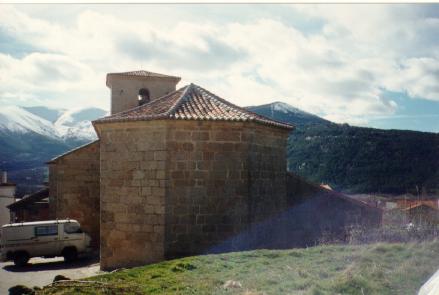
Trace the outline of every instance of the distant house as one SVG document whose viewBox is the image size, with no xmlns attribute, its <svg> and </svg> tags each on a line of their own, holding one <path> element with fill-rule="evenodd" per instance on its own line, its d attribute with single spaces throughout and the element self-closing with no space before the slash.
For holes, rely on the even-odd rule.
<svg viewBox="0 0 439 295">
<path fill-rule="evenodd" d="M 436 202 L 424 202 L 420 201 L 420 202 L 413 204 L 401 210 L 406 213 L 408 221 L 415 224 L 428 224 L 435 225 L 439 224 L 439 210 Z"/>
<path fill-rule="evenodd" d="M 50 189 L 46 188 L 39 191 L 28 196 L 26 196 L 7 206 L 11 213 L 14 222 L 23 222 L 45 220 L 49 219 L 49 203 L 48 199 L 49 195 L 49 190 Z"/>
<path fill-rule="evenodd" d="M 405 225 L 409 223 L 424 224 L 439 224 L 439 200 L 435 198 L 421 199 L 418 197 L 411 195 L 403 195 L 385 199 L 379 201 L 380 206 L 383 210 L 383 225 Z"/>
<path fill-rule="evenodd" d="M 0 227 L 5 224 L 9 224 L 11 220 L 11 216 L 9 210 L 7 206 L 14 202 L 15 199 L 16 185 L 13 183 L 8 182 L 7 176 L 7 172 L 2 172 L 1 178 L 0 181 Z"/>
</svg>

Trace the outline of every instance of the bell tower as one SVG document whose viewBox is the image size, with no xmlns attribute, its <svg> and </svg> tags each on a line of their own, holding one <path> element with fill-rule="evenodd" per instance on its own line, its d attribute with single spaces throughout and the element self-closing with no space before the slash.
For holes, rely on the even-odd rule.
<svg viewBox="0 0 439 295">
<path fill-rule="evenodd" d="M 176 85 L 182 79 L 179 77 L 166 75 L 140 70 L 142 71 L 137 71 L 117 73 L 107 73 L 106 84 L 111 90 L 111 114 L 122 112 L 136 107 L 140 105 L 145 104 L 171 92 L 176 90 Z"/>
</svg>

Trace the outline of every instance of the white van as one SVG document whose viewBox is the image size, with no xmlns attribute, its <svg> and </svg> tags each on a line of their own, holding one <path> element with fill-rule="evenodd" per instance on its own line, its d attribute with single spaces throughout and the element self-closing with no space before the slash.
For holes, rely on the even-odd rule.
<svg viewBox="0 0 439 295">
<path fill-rule="evenodd" d="M 21 266 L 26 264 L 31 257 L 48 257 L 63 256 L 65 261 L 69 262 L 75 260 L 79 254 L 91 251 L 90 245 L 91 237 L 80 229 L 80 224 L 75 220 L 66 219 L 68 220 L 56 220 L 32 222 L 16 223 L 3 225 L 1 229 L 1 243 L 0 248 L 1 252 L 0 261 L 14 260 L 15 265 Z"/>
</svg>

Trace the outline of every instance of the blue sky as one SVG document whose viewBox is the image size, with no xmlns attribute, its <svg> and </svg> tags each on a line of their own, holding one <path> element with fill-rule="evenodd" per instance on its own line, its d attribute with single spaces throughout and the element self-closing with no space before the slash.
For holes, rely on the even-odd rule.
<svg viewBox="0 0 439 295">
<path fill-rule="evenodd" d="M 105 85 L 105 73 L 142 69 L 181 76 L 182 80 L 179 86 L 193 82 L 241 106 L 281 101 L 336 122 L 381 128 L 407 129 L 439 132 L 439 6 L 435 4 L 394 5 L 319 5 L 217 4 L 71 5 L 41 5 L 0 5 L 0 102 L 4 104 L 29 105 L 44 105 L 56 108 L 74 108 L 92 106 L 109 109 L 109 91 Z"/>
</svg>

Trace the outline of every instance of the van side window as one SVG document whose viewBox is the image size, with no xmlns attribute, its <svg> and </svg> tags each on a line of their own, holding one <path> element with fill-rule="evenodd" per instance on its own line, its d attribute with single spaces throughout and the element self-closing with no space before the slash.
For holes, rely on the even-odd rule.
<svg viewBox="0 0 439 295">
<path fill-rule="evenodd" d="M 69 234 L 78 233 L 82 233 L 82 231 L 79 225 L 75 223 L 65 223 L 64 226 L 64 232 Z"/>
<path fill-rule="evenodd" d="M 51 225 L 49 226 L 39 226 L 35 227 L 35 236 L 43 236 L 58 235 L 58 225 Z"/>
</svg>

